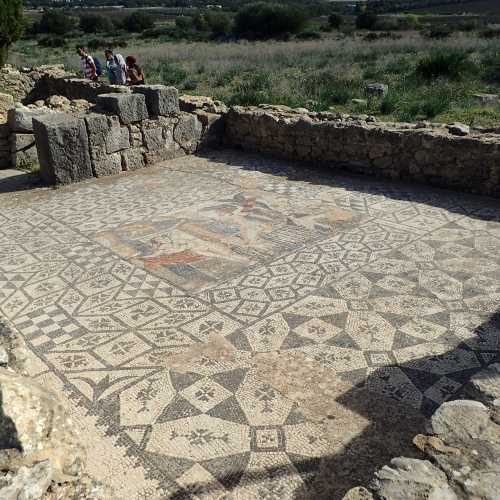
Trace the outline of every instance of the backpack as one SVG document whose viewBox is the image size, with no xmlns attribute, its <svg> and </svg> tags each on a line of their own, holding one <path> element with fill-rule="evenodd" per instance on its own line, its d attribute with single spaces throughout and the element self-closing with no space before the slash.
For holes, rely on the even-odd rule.
<svg viewBox="0 0 500 500">
<path fill-rule="evenodd" d="M 93 57 L 93 60 L 96 68 L 96 72 L 97 76 L 101 76 L 102 74 L 102 66 L 100 61 L 97 57 Z"/>
</svg>

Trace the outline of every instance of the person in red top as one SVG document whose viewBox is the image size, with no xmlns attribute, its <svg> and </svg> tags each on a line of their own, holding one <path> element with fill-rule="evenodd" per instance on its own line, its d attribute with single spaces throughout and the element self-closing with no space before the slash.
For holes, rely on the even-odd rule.
<svg viewBox="0 0 500 500">
<path fill-rule="evenodd" d="M 145 85 L 144 73 L 141 67 L 138 65 L 135 56 L 130 55 L 125 58 L 127 69 L 127 85 Z"/>
<path fill-rule="evenodd" d="M 94 81 L 98 79 L 97 70 L 96 65 L 92 57 L 86 52 L 84 47 L 77 47 L 77 52 L 80 57 L 82 70 L 84 72 L 85 78 L 89 79 Z"/>
</svg>

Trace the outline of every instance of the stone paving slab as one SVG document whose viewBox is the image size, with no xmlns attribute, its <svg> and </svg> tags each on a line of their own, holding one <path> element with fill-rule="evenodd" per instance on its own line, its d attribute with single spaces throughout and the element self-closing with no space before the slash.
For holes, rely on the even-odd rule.
<svg viewBox="0 0 500 500">
<path fill-rule="evenodd" d="M 204 157 L 186 157 L 143 171 L 64 188 L 21 191 L 24 180 L 11 174 L 0 179 L 0 313 L 10 319 L 26 340 L 33 353 L 32 374 L 66 396 L 92 457 L 89 473 L 112 484 L 124 498 L 339 498 L 348 488 L 367 481 L 372 471 L 395 455 L 408 454 L 412 437 L 424 424 L 423 418 L 445 400 L 456 396 L 472 374 L 499 358 L 500 346 L 500 204 L 491 199 L 360 177 L 350 177 L 304 166 L 227 152 Z"/>
</svg>

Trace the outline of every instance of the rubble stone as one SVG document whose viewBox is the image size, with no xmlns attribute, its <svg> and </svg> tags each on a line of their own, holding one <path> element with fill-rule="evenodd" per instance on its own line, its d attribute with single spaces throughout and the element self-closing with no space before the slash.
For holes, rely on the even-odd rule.
<svg viewBox="0 0 500 500">
<path fill-rule="evenodd" d="M 494 363 L 472 376 L 466 390 L 469 395 L 485 404 L 496 408 L 500 407 L 500 363 Z"/>
<path fill-rule="evenodd" d="M 15 473 L 11 473 L 6 477 L 7 485 L 0 489 L 0 497 L 4 500 L 42 500 L 52 482 L 52 467 L 49 459 L 36 464 L 31 467 L 22 466 Z"/>
<path fill-rule="evenodd" d="M 432 432 L 440 436 L 448 443 L 462 442 L 472 438 L 480 438 L 488 424 L 490 418 L 488 409 L 481 402 L 466 400 L 456 400 L 443 403 L 433 415 L 431 419 Z"/>
<path fill-rule="evenodd" d="M 457 500 L 457 496 L 448 483 L 446 475 L 429 461 L 401 457 L 391 460 L 391 466 L 385 466 L 375 474 L 374 490 L 379 497 L 384 500 L 400 500 L 404 498 L 411 499 L 424 498 L 430 500 Z"/>
</svg>

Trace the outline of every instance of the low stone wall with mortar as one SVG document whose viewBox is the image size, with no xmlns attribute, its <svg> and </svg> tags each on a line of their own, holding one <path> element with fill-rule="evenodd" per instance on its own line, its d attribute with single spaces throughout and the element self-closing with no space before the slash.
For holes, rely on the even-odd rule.
<svg viewBox="0 0 500 500">
<path fill-rule="evenodd" d="M 498 131 L 474 130 L 459 124 L 448 125 L 389 123 L 378 122 L 372 117 L 350 117 L 337 113 L 313 113 L 306 110 L 295 110 L 282 106 L 236 107 L 230 109 L 226 117 L 225 132 L 226 145 L 294 160 L 318 162 L 355 172 L 388 178 L 422 182 L 432 185 L 475 193 L 500 197 L 500 135 Z"/>
<path fill-rule="evenodd" d="M 54 112 L 33 116 L 32 121 L 42 180 L 52 184 L 67 184 L 90 178 L 118 174 L 124 171 L 136 170 L 155 163 L 195 152 L 202 146 L 220 139 L 220 134 L 214 130 L 222 130 L 218 123 L 220 115 L 197 108 L 191 112 L 180 111 L 177 89 L 160 85 L 134 87 L 133 92 L 100 94 L 97 99 L 96 106 L 85 113 L 73 114 Z"/>
</svg>

